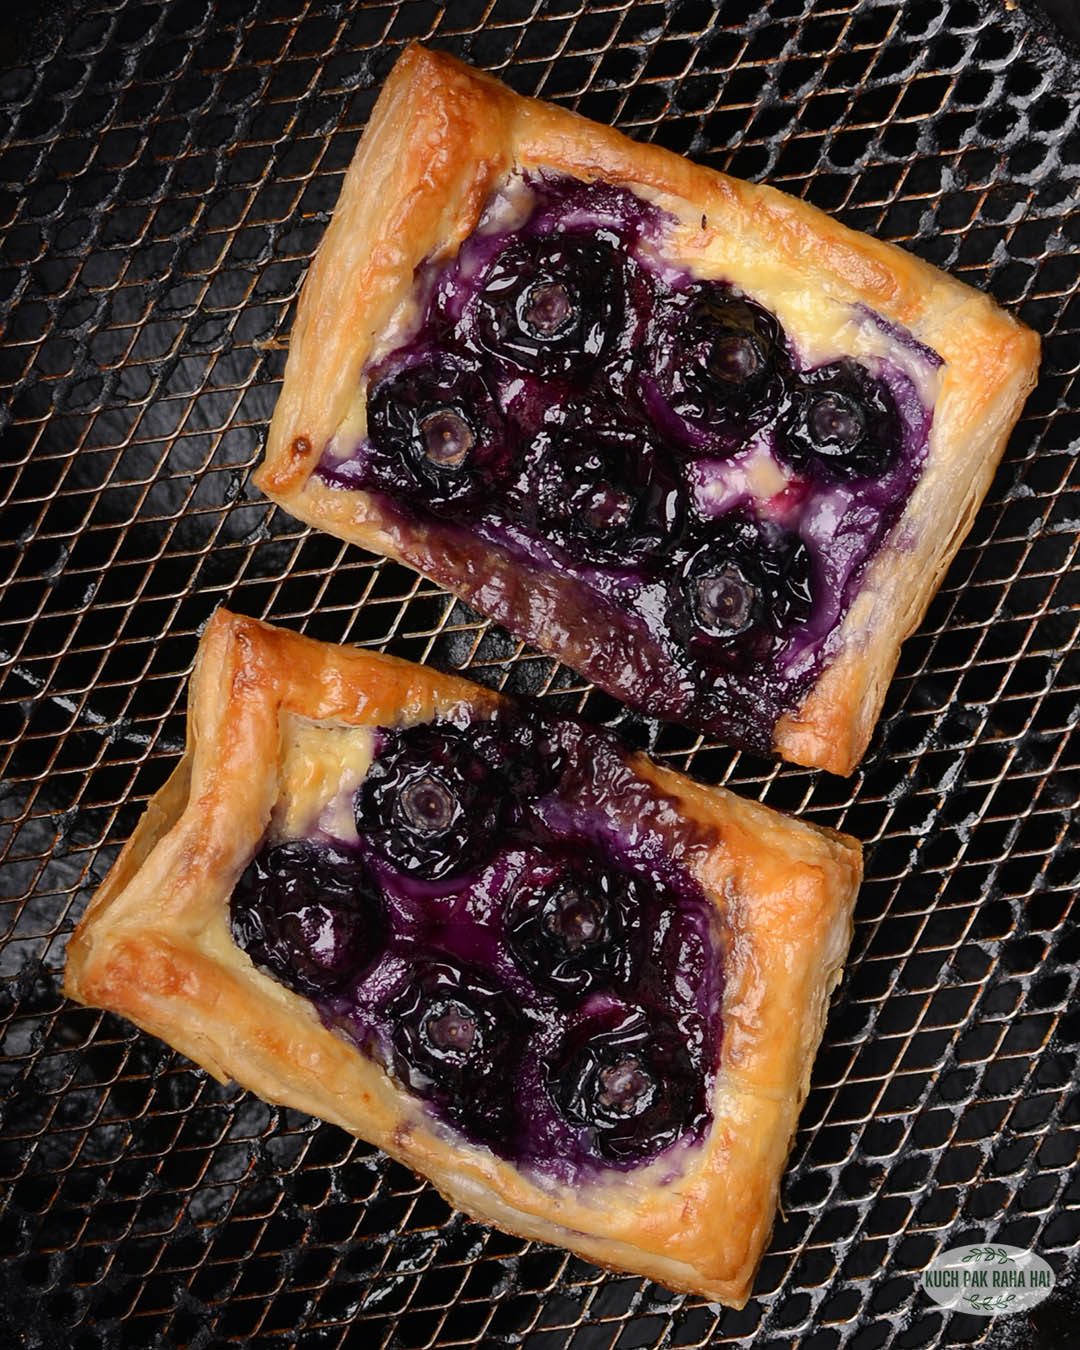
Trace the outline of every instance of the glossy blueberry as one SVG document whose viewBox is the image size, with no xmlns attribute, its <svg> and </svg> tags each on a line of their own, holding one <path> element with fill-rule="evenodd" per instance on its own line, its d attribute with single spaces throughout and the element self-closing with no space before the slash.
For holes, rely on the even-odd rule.
<svg viewBox="0 0 1080 1350">
<path fill-rule="evenodd" d="M 423 1098 L 439 1104 L 451 1119 L 478 1137 L 489 1141 L 505 1135 L 513 1110 L 515 1076 L 528 1030 L 519 1007 L 491 974 L 461 965 L 447 955 L 433 954 L 414 960 L 405 985 L 393 996 L 385 1010 L 392 1046 L 392 1070 L 399 1081 Z"/>
<path fill-rule="evenodd" d="M 737 636 L 745 632 L 759 620 L 763 606 L 763 589 L 758 579 L 750 574 L 750 568 L 735 559 L 720 559 L 710 548 L 698 560 L 699 566 L 688 577 L 689 601 L 695 625 L 710 636 L 725 639 Z"/>
<path fill-rule="evenodd" d="M 594 1151 L 611 1160 L 631 1161 L 659 1153 L 706 1115 L 704 1077 L 696 1068 L 685 1040 L 675 1025 L 663 1017 L 638 1008 L 623 1008 L 589 1019 L 569 1033 L 548 1069 L 547 1082 L 552 1101 L 569 1121 L 592 1128 Z"/>
<path fill-rule="evenodd" d="M 574 561 L 606 566 L 657 561 L 680 534 L 685 520 L 685 493 L 680 479 L 649 428 L 635 422 L 614 420 L 610 411 L 587 402 L 575 401 L 568 406 L 553 405 L 543 429 L 536 437 L 526 457 L 521 491 L 509 499 L 524 524 L 560 547 Z"/>
<path fill-rule="evenodd" d="M 560 742 L 555 724 L 542 712 L 531 706 L 517 702 L 504 705 L 489 719 L 473 722 L 468 730 L 477 754 L 499 778 L 504 792 L 517 804 L 557 791 L 567 766 L 565 751 Z"/>
<path fill-rule="evenodd" d="M 431 722 L 387 734 L 387 743 L 369 770 L 355 800 L 356 829 L 371 848 L 398 869 L 428 881 L 466 871 L 496 849 L 498 829 L 507 811 L 506 783 L 478 751 L 470 732 L 446 722 Z"/>
<path fill-rule="evenodd" d="M 391 371 L 374 383 L 368 397 L 369 472 L 372 486 L 403 495 L 438 513 L 472 505 L 496 489 L 512 472 L 513 455 L 500 412 L 482 375 L 466 361 L 449 353 L 431 354 Z"/>
<path fill-rule="evenodd" d="M 862 364 L 847 358 L 804 374 L 793 389 L 790 408 L 777 427 L 776 448 L 779 456 L 799 471 L 813 470 L 832 482 L 878 477 L 887 472 L 897 457 L 902 443 L 902 424 L 892 395 L 886 383 L 873 377 Z"/>
<path fill-rule="evenodd" d="M 659 311 L 653 327 L 653 359 L 658 387 L 671 410 L 686 421 L 705 428 L 724 428 L 742 436 L 772 419 L 781 405 L 789 364 L 779 324 L 771 313 L 718 283 L 698 283 L 683 291 L 673 293 Z"/>
<path fill-rule="evenodd" d="M 524 370 L 551 378 L 587 374 L 616 342 L 623 323 L 625 285 L 622 256 L 615 243 L 595 234 L 569 232 L 511 242 L 496 255 L 483 275 L 474 305 L 477 340 L 486 351 Z"/>
<path fill-rule="evenodd" d="M 539 987 L 568 1001 L 596 990 L 627 983 L 640 957 L 645 883 L 613 867 L 594 846 L 585 845 L 552 864 L 549 850 L 545 866 L 525 869 L 504 911 L 507 941 L 516 963 Z"/>
<path fill-rule="evenodd" d="M 736 510 L 711 527 L 705 539 L 683 566 L 675 606 L 678 626 L 690 641 L 708 641 L 714 644 L 730 644 L 752 632 L 777 637 L 809 618 L 813 608 L 811 558 L 802 539 L 770 522 L 761 521 L 745 510 Z"/>
<path fill-rule="evenodd" d="M 387 933 L 385 910 L 378 890 L 362 861 L 334 847 L 300 840 L 263 848 L 240 877 L 230 901 L 231 926 L 235 941 L 259 965 L 268 969 L 287 986 L 307 995 L 326 994 L 367 971 L 381 952 Z"/>
</svg>

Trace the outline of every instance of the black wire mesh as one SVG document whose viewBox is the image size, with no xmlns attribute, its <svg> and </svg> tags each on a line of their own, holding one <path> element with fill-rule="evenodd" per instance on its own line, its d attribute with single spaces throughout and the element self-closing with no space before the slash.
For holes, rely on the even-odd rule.
<svg viewBox="0 0 1080 1350">
<path fill-rule="evenodd" d="M 522 1345 L 537 1350 L 749 1344 L 770 1350 L 941 1346 L 1058 1347 L 1076 1345 L 1080 1014 L 1070 1010 L 1080 951 L 1072 910 L 1080 856 L 1072 814 L 1080 792 L 1080 576 L 1072 566 L 1080 531 L 1079 65 L 1043 26 L 990 0 L 695 0 L 664 4 L 526 0 L 353 4 L 295 0 L 87 0 L 11 16 L 0 38 L 3 348 L 0 727 L 5 740 L 0 798 L 0 995 L 2 1343 L 29 1347 Z M 429 39 L 533 92 L 742 176 L 770 181 L 989 290 L 1045 335 L 1045 371 L 973 533 L 903 660 L 865 768 L 849 782 L 767 762 L 631 716 L 409 572 L 296 525 L 248 485 L 280 379 L 295 296 L 382 78 L 410 38 Z M 68 1005 L 58 991 L 66 940 L 83 906 L 182 748 L 184 687 L 200 627 L 220 602 L 328 639 L 375 645 L 610 720 L 675 766 L 860 836 L 870 847 L 849 974 L 834 1009 L 784 1189 L 783 1214 L 748 1308 L 729 1312 L 465 1221 L 409 1173 L 336 1129 L 215 1084 L 178 1055 L 114 1017 Z M 985 1238 L 1038 1249 L 1060 1278 L 1056 1294 L 1032 1314 L 992 1320 L 943 1313 L 917 1289 L 918 1274 L 938 1249 Z"/>
</svg>

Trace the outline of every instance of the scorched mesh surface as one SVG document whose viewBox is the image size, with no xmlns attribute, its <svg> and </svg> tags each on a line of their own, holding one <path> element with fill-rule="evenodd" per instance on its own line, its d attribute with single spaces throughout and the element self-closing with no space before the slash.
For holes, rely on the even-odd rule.
<svg viewBox="0 0 1080 1350">
<path fill-rule="evenodd" d="M 129 1347 L 522 1345 L 535 1350 L 731 1345 L 808 1350 L 1076 1345 L 1080 1014 L 1068 1010 L 1077 980 L 1075 807 L 1080 789 L 1078 621 L 1080 274 L 1080 66 L 1045 24 L 990 0 L 688 0 L 664 4 L 521 0 L 353 4 L 295 0 L 92 1 L 23 7 L 0 32 L 2 291 L 4 303 L 1 541 L 0 1031 L 3 1035 L 0 1344 L 97 1350 Z M 538 94 L 741 176 L 768 180 L 989 290 L 1045 335 L 1045 371 L 973 532 L 902 662 L 864 769 L 849 781 L 765 762 L 632 717 L 406 570 L 312 532 L 270 507 L 249 484 L 281 376 L 295 296 L 382 78 L 407 40 L 426 38 Z M 465 1221 L 413 1176 L 338 1130 L 223 1087 L 120 1019 L 67 1005 L 58 990 L 66 940 L 85 903 L 183 746 L 184 684 L 201 626 L 219 603 L 320 636 L 383 648 L 614 722 L 671 764 L 863 838 L 869 859 L 849 973 L 836 1001 L 783 1191 L 783 1214 L 748 1308 L 732 1313 Z M 1033 1314 L 995 1321 L 944 1314 L 917 1289 L 918 1274 L 938 1249 L 983 1238 L 1037 1248 L 1059 1275 L 1057 1294 Z"/>
</svg>

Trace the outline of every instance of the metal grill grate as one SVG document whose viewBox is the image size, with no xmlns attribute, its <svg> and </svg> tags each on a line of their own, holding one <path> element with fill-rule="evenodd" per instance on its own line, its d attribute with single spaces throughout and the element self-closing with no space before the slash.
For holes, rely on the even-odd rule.
<svg viewBox="0 0 1080 1350">
<path fill-rule="evenodd" d="M 8 1265 L 0 1306 L 5 1343 L 29 1347 L 522 1345 L 537 1350 L 750 1344 L 772 1350 L 980 1345 L 1018 1349 L 1075 1345 L 1080 1132 L 1075 991 L 1080 944 L 1070 922 L 1080 854 L 1071 814 L 1080 793 L 1080 583 L 1073 562 L 1080 530 L 1080 251 L 1080 63 L 1056 46 L 1050 29 L 991 0 L 603 0 L 470 0 L 366 4 L 295 0 L 74 0 L 13 20 L 0 40 L 2 290 L 8 313 L 0 370 L 4 386 L 0 724 L 5 740 L 0 797 L 0 1027 L 3 1033 L 0 1248 Z M 297 526 L 248 486 L 282 370 L 294 298 L 381 80 L 408 39 L 430 39 L 536 93 L 742 176 L 767 179 L 992 291 L 1046 337 L 1045 372 L 973 533 L 903 660 L 865 769 L 848 782 L 766 762 L 630 716 L 412 574 Z M 182 747 L 184 685 L 200 627 L 221 601 L 323 638 L 383 647 L 612 721 L 674 765 L 859 836 L 871 846 L 850 971 L 834 1009 L 784 1189 L 784 1213 L 747 1310 L 731 1313 L 467 1222 L 407 1172 L 335 1129 L 216 1085 L 179 1056 L 115 1018 L 66 1005 L 58 991 L 65 942 L 80 911 Z M 1059 1274 L 1058 1293 L 1031 1314 L 991 1321 L 944 1314 L 916 1288 L 919 1273 L 937 1249 L 982 1238 L 1038 1248 Z"/>
</svg>

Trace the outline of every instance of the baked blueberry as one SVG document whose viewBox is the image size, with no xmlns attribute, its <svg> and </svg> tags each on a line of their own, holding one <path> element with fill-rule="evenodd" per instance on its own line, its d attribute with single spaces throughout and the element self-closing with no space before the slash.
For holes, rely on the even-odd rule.
<svg viewBox="0 0 1080 1350">
<path fill-rule="evenodd" d="M 669 408 L 684 420 L 702 428 L 727 430 L 739 438 L 772 420 L 782 403 L 789 363 L 780 326 L 769 310 L 738 296 L 724 284 L 705 282 L 671 294 L 658 313 L 653 328 L 653 363 L 658 387 Z"/>
<path fill-rule="evenodd" d="M 575 401 L 566 406 L 554 404 L 526 456 L 521 482 L 523 489 L 509 499 L 524 524 L 560 547 L 574 561 L 604 566 L 657 563 L 681 532 L 685 519 L 685 493 L 682 483 L 651 429 L 630 419 L 615 420 L 611 412 L 589 402 Z"/>
<path fill-rule="evenodd" d="M 679 580 L 675 610 L 682 618 L 677 624 L 691 643 L 705 641 L 714 646 L 734 644 L 741 638 L 740 650 L 748 651 L 747 634 L 777 637 L 809 618 L 813 607 L 811 558 L 805 543 L 796 535 L 740 509 L 722 518 L 684 564 Z"/>
<path fill-rule="evenodd" d="M 883 476 L 894 463 L 902 443 L 902 424 L 896 405 L 888 386 L 855 360 L 847 358 L 802 375 L 792 392 L 790 408 L 777 427 L 776 447 L 779 457 L 800 471 L 814 470 L 828 480 L 845 481 Z"/>
<path fill-rule="evenodd" d="M 489 720 L 472 722 L 469 731 L 476 753 L 501 779 L 504 791 L 518 804 L 556 791 L 566 767 L 565 749 L 560 745 L 555 725 L 537 709 L 521 703 L 507 703 Z"/>
<path fill-rule="evenodd" d="M 398 869 L 429 881 L 467 871 L 495 851 L 499 828 L 511 809 L 506 780 L 483 755 L 472 733 L 447 722 L 431 722 L 387 733 L 387 742 L 369 770 L 355 800 L 356 829 L 371 848 Z"/>
<path fill-rule="evenodd" d="M 462 357 L 445 352 L 427 353 L 375 381 L 368 394 L 369 472 L 372 486 L 394 493 L 401 493 L 437 513 L 472 504 L 494 490 L 512 472 L 513 456 L 500 412 L 481 372 Z"/>
<path fill-rule="evenodd" d="M 537 986 L 565 1000 L 573 1000 L 593 991 L 627 983 L 636 965 L 640 950 L 644 882 L 613 867 L 594 847 L 585 846 L 555 864 L 525 869 L 504 911 L 507 942 L 517 963 Z"/>
<path fill-rule="evenodd" d="M 490 974 L 461 965 L 440 953 L 415 960 L 405 985 L 392 997 L 385 1010 L 392 1047 L 392 1070 L 399 1081 L 424 1099 L 437 1103 L 451 1119 L 478 1137 L 490 1141 L 504 1138 L 512 1117 L 516 1071 L 527 1034 L 525 1019 L 507 991 Z"/>
<path fill-rule="evenodd" d="M 369 969 L 383 948 L 388 928 L 380 894 L 362 861 L 334 847 L 300 840 L 264 847 L 244 871 L 230 899 L 230 917 L 234 939 L 256 964 L 265 967 L 290 988 L 310 996 L 330 993 Z"/>
<path fill-rule="evenodd" d="M 607 1159 L 630 1162 L 659 1153 L 706 1116 L 705 1083 L 677 1026 L 663 1017 L 638 1008 L 625 1008 L 584 1021 L 567 1036 L 548 1069 L 547 1082 L 552 1101 L 568 1120 L 592 1129 L 594 1150 Z"/>
<path fill-rule="evenodd" d="M 714 550 L 707 547 L 695 561 L 695 569 L 688 578 L 689 599 L 692 616 L 696 627 L 710 636 L 727 639 L 739 636 L 760 621 L 764 603 L 763 588 L 748 566 L 735 559 L 718 556 Z"/>
<path fill-rule="evenodd" d="M 623 324 L 625 287 L 623 254 L 614 241 L 599 233 L 568 232 L 511 242 L 496 255 L 482 275 L 473 308 L 476 337 L 482 349 L 519 368 L 546 377 L 586 376 L 615 344 Z"/>
</svg>

